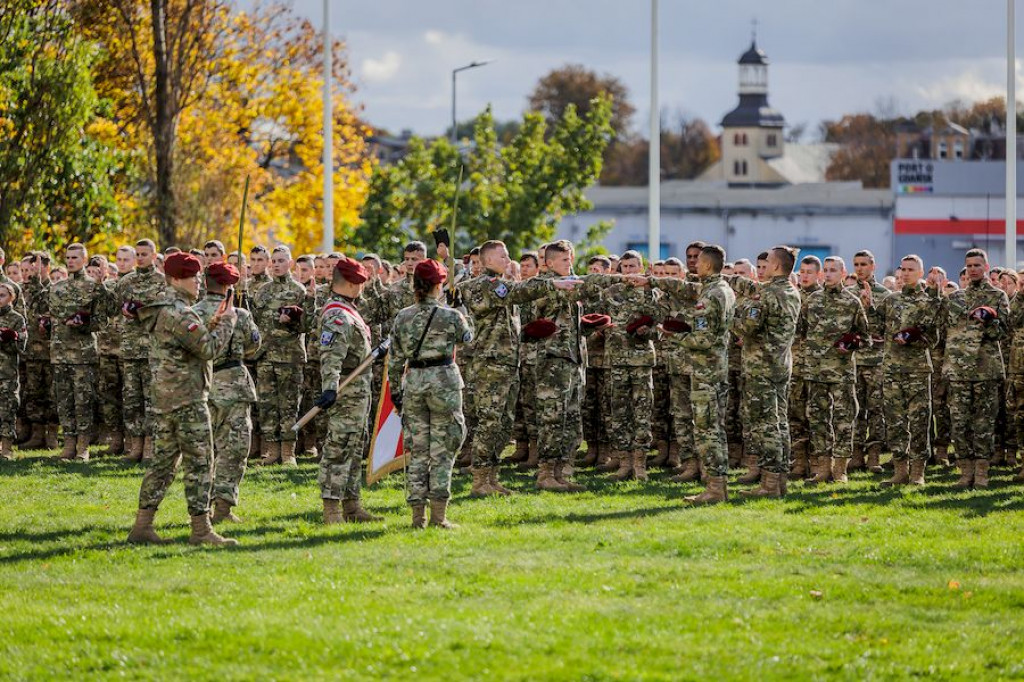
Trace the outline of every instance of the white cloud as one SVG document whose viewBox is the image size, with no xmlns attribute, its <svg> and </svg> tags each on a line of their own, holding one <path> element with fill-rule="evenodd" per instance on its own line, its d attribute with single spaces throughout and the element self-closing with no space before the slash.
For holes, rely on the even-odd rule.
<svg viewBox="0 0 1024 682">
<path fill-rule="evenodd" d="M 363 60 L 362 65 L 362 74 L 366 81 L 379 83 L 389 81 L 397 74 L 402 63 L 402 57 L 397 51 L 387 51 L 381 59 L 368 58 Z"/>
<path fill-rule="evenodd" d="M 423 35 L 423 37 L 426 43 L 432 45 L 441 45 L 445 40 L 445 34 L 440 31 L 431 29 L 426 31 Z"/>
</svg>

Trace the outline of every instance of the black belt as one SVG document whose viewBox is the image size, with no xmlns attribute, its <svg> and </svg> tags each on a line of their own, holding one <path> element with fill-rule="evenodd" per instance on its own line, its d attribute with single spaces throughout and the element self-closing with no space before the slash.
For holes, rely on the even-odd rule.
<svg viewBox="0 0 1024 682">
<path fill-rule="evenodd" d="M 240 360 L 231 360 L 213 366 L 213 372 L 215 373 L 224 370 L 243 366 L 243 362 Z"/>
<path fill-rule="evenodd" d="M 417 369 L 452 365 L 453 361 L 453 357 L 448 357 L 432 360 L 410 361 L 408 363 L 408 367 Z"/>
</svg>

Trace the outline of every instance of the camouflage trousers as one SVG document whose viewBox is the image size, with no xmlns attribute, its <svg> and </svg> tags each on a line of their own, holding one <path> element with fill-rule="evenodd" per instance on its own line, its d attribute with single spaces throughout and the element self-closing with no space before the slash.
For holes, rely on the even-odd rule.
<svg viewBox="0 0 1024 682">
<path fill-rule="evenodd" d="M 653 381 L 653 396 L 651 426 L 653 442 L 669 441 L 672 437 L 672 430 L 670 404 L 669 372 L 665 365 L 659 364 L 654 367 L 652 375 Z"/>
<path fill-rule="evenodd" d="M 791 440 L 791 448 L 795 456 L 811 454 L 811 432 L 808 417 L 808 390 L 809 382 L 802 378 L 794 375 L 790 383 L 788 415 Z"/>
<path fill-rule="evenodd" d="M 842 458 L 851 458 L 853 453 L 854 427 L 858 412 L 858 404 L 854 383 L 830 383 L 808 380 L 806 412 L 809 426 L 811 451 L 820 456 Z"/>
<path fill-rule="evenodd" d="M 328 430 L 319 467 L 318 480 L 322 499 L 359 500 L 361 492 L 361 471 L 368 433 L 367 427 L 371 393 L 369 381 L 355 380 L 338 397 L 336 403 L 327 410 Z"/>
<path fill-rule="evenodd" d="M 1016 452 L 1016 433 L 1015 422 L 1009 408 L 1009 395 L 1012 391 L 1012 383 L 1005 381 L 999 381 L 999 392 L 1005 398 L 999 402 L 995 434 L 995 447 L 997 451 Z"/>
<path fill-rule="evenodd" d="M 669 407 L 672 418 L 672 436 L 679 447 L 680 459 L 684 461 L 696 457 L 693 428 L 693 417 L 691 375 L 686 373 L 671 372 L 669 376 Z"/>
<path fill-rule="evenodd" d="M 122 382 L 119 359 L 114 356 L 100 355 L 97 371 L 97 414 L 99 422 L 107 428 L 116 431 L 121 431 L 123 426 L 122 415 Z"/>
<path fill-rule="evenodd" d="M 883 387 L 883 372 L 881 366 L 857 367 L 856 399 L 860 409 L 857 417 L 855 437 L 856 443 L 860 444 L 865 451 L 873 446 L 884 446 L 886 441 L 884 413 L 884 407 L 885 401 Z"/>
<path fill-rule="evenodd" d="M 611 413 L 608 425 L 610 445 L 616 450 L 625 451 L 648 450 L 651 446 L 652 437 L 651 424 L 653 408 L 653 384 L 652 367 L 613 366 L 609 371 L 609 384 Z"/>
<path fill-rule="evenodd" d="M 152 408 L 150 396 L 150 388 L 151 374 L 148 360 L 122 360 L 121 364 L 123 421 L 125 426 L 126 435 L 133 437 L 143 437 L 152 433 Z"/>
<path fill-rule="evenodd" d="M 472 444 L 472 463 L 474 467 L 493 467 L 499 464 L 501 454 L 511 437 L 516 404 L 519 392 L 519 367 L 497 364 L 493 359 L 480 357 L 470 365 L 474 398 L 472 402 L 473 420 L 476 425 L 476 435 Z"/>
<path fill-rule="evenodd" d="M 957 459 L 991 459 L 995 449 L 995 429 L 999 405 L 1004 397 L 998 392 L 1000 381 L 971 381 L 949 380 L 948 401 L 952 430 L 952 437 Z"/>
<path fill-rule="evenodd" d="M 212 497 L 225 500 L 234 506 L 239 504 L 239 488 L 245 472 L 252 434 L 252 425 L 250 417 L 250 402 L 237 402 L 222 405 L 211 403 L 210 407 L 215 457 L 212 490 Z"/>
<path fill-rule="evenodd" d="M 424 504 L 429 500 L 446 500 L 450 498 L 451 479 L 455 458 L 462 446 L 465 438 L 465 425 L 462 407 L 462 391 L 440 386 L 439 390 L 423 391 L 407 391 L 403 397 L 404 401 L 402 417 L 403 439 L 407 455 L 406 474 L 407 501 L 411 506 Z M 478 437 L 485 433 L 485 427 L 481 425 Z"/>
<path fill-rule="evenodd" d="M 262 361 L 257 364 L 258 377 L 256 386 L 260 416 L 260 425 L 264 441 L 277 442 L 296 440 L 296 434 L 290 429 L 298 419 L 302 392 L 303 370 L 302 365 L 297 363 L 279 363 Z"/>
<path fill-rule="evenodd" d="M 538 444 L 539 458 L 546 461 L 569 462 L 582 442 L 582 429 L 581 408 L 583 385 L 583 371 L 580 365 L 566 359 L 545 357 L 540 359 L 536 367 L 537 385 Z"/>
<path fill-rule="evenodd" d="M 49 359 L 36 360 L 32 359 L 26 362 L 26 378 L 24 388 L 25 415 L 29 422 L 39 424 L 57 424 L 57 417 L 52 393 L 53 387 L 53 366 Z"/>
<path fill-rule="evenodd" d="M 603 367 L 588 367 L 586 371 L 586 383 L 584 389 L 584 399 L 582 411 L 582 421 L 583 435 L 589 448 L 599 444 L 603 446 L 609 444 L 611 430 L 609 425 L 611 411 L 608 381 L 609 371 Z"/>
<path fill-rule="evenodd" d="M 1007 395 L 1006 399 L 1008 412 L 1013 423 L 1017 434 L 1024 434 L 1024 374 L 1017 374 L 1013 375 L 1009 375 L 1007 381 Z M 1018 448 L 1021 443 L 1018 440 Z"/>
<path fill-rule="evenodd" d="M 951 428 L 949 411 L 947 402 L 948 382 L 941 374 L 941 370 L 931 373 L 931 402 L 934 426 L 932 442 L 936 448 L 948 448 L 951 442 Z"/>
<path fill-rule="evenodd" d="M 299 414 L 304 414 L 315 405 L 314 403 L 322 393 L 321 385 L 320 362 L 315 360 L 310 360 L 302 367 L 303 377 L 303 386 Z M 300 431 L 305 436 L 311 434 L 317 444 L 321 448 L 326 436 L 327 426 L 327 419 L 325 414 L 321 412 Z M 376 381 L 370 386 L 377 386 Z M 370 417 L 372 421 L 372 412 Z"/>
<path fill-rule="evenodd" d="M 471 369 L 473 362 L 473 357 L 471 353 L 463 351 L 457 355 L 455 361 L 465 384 L 463 404 L 464 408 L 464 419 L 466 427 L 466 434 L 463 444 L 463 451 L 468 454 L 472 454 L 472 449 L 476 434 L 476 421 L 474 403 L 476 396 L 475 378 Z"/>
<path fill-rule="evenodd" d="M 725 422 L 727 439 L 729 443 L 744 443 L 747 439 L 744 432 L 746 420 L 742 416 L 741 410 L 743 383 L 742 372 L 738 370 L 730 370 L 728 374 L 729 387 L 728 394 L 728 403 Z"/>
<path fill-rule="evenodd" d="M 727 439 L 725 428 L 725 419 L 728 402 L 728 383 L 719 383 L 693 382 L 690 395 L 693 417 L 693 442 L 696 453 L 709 476 L 726 476 L 728 472 L 728 462 Z"/>
<path fill-rule="evenodd" d="M 20 386 L 18 376 L 9 379 L 0 381 L 0 439 L 16 440 L 16 431 L 15 426 L 20 402 L 19 398 Z"/>
<path fill-rule="evenodd" d="M 154 456 L 143 478 L 139 498 L 139 508 L 144 509 L 155 509 L 159 507 L 174 479 L 179 463 L 183 464 L 183 479 L 187 508 L 190 516 L 198 516 L 209 512 L 212 481 L 213 451 L 210 415 L 206 402 L 196 401 L 170 412 L 153 415 Z"/>
<path fill-rule="evenodd" d="M 94 426 L 93 414 L 95 401 L 96 381 L 96 364 L 67 364 L 54 364 L 54 383 L 53 388 L 60 425 L 66 438 L 88 435 Z"/>
<path fill-rule="evenodd" d="M 931 412 L 931 373 L 913 373 L 886 371 L 884 388 L 886 411 L 885 416 L 888 445 L 893 455 L 894 460 L 927 460 L 931 455 L 930 440 Z"/>
<path fill-rule="evenodd" d="M 775 380 L 759 375 L 747 374 L 744 381 L 744 389 L 745 413 L 749 423 L 750 449 L 758 458 L 758 466 L 764 471 L 781 474 L 788 473 L 790 466 L 790 441 L 788 413 L 789 380 Z"/>
</svg>

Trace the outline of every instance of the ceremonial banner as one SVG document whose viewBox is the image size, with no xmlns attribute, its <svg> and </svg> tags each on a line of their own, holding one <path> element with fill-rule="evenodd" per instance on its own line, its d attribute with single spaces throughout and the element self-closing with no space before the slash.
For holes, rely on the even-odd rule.
<svg viewBox="0 0 1024 682">
<path fill-rule="evenodd" d="M 374 430 L 371 436 L 371 444 L 366 477 L 367 485 L 371 485 L 393 471 L 404 468 L 405 460 L 403 447 L 401 419 L 392 402 L 387 372 L 387 365 L 385 361 L 379 400 L 374 421 Z"/>
</svg>

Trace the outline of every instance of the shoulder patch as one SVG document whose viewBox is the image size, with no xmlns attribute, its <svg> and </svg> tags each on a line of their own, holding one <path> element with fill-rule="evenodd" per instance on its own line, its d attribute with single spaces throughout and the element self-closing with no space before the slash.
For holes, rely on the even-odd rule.
<svg viewBox="0 0 1024 682">
<path fill-rule="evenodd" d="M 499 280 L 497 284 L 493 291 L 499 298 L 503 299 L 508 296 L 509 290 L 505 283 Z"/>
<path fill-rule="evenodd" d="M 199 326 L 199 324 L 195 322 L 192 322 L 187 325 L 187 329 L 189 332 L 193 332 L 197 330 Z"/>
<path fill-rule="evenodd" d="M 320 335 L 320 345 L 325 346 L 331 345 L 334 339 L 335 335 L 333 332 L 325 331 Z"/>
<path fill-rule="evenodd" d="M 747 314 L 748 319 L 752 319 L 754 320 L 759 319 L 760 315 L 760 309 L 757 307 L 750 307 Z"/>
<path fill-rule="evenodd" d="M 708 322 L 706 317 L 702 316 L 696 318 L 694 322 L 694 329 L 701 331 L 708 329 Z"/>
</svg>

